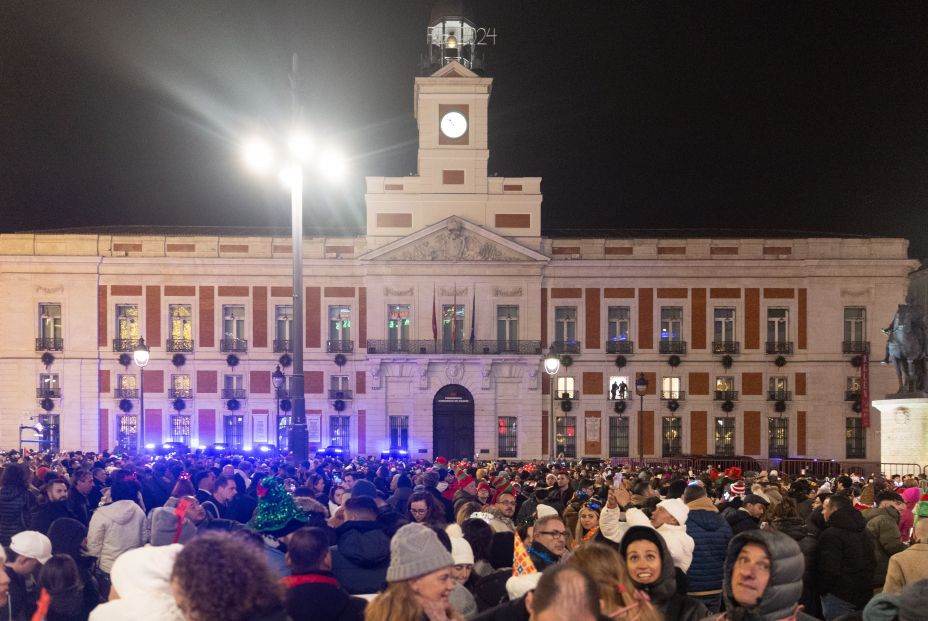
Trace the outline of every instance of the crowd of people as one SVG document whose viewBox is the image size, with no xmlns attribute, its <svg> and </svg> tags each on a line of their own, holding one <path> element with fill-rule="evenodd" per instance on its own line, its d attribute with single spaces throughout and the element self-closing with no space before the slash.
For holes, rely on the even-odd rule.
<svg viewBox="0 0 928 621">
<path fill-rule="evenodd" d="M 346 462 L 322 457 L 303 462 L 230 455 L 132 456 L 75 452 L 24 455 L 14 451 L 0 458 L 0 555 L 6 571 L 0 573 L 0 620 L 339 621 L 557 620 L 686 621 L 916 620 L 928 618 L 928 482 L 924 475 L 817 478 L 730 469 L 695 472 L 679 468 L 592 463 L 401 461 L 367 458 Z"/>
</svg>

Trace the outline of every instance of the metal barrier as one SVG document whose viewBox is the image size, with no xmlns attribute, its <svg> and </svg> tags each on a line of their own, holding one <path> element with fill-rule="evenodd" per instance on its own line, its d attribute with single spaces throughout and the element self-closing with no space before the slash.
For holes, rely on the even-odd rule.
<svg viewBox="0 0 928 621">
<path fill-rule="evenodd" d="M 696 469 L 701 472 L 714 468 L 720 472 L 723 472 L 728 469 L 734 467 L 740 468 L 742 472 L 750 471 L 757 472 L 768 469 L 757 460 L 750 458 L 709 458 L 696 459 Z"/>
<path fill-rule="evenodd" d="M 695 460 L 691 458 L 679 457 L 681 458 L 657 458 L 645 457 L 644 460 L 637 458 L 612 458 L 611 461 L 614 467 L 629 465 L 638 468 L 657 468 L 668 469 L 666 468 L 688 470 L 693 469 Z"/>
<path fill-rule="evenodd" d="M 887 476 L 891 476 L 896 474 L 901 475 L 912 474 L 914 475 L 921 474 L 926 470 L 920 465 L 913 463 L 884 463 L 879 464 L 879 472 Z"/>
</svg>

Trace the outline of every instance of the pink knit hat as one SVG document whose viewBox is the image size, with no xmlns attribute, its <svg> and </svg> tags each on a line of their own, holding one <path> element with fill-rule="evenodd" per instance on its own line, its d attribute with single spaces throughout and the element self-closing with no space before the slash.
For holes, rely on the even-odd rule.
<svg viewBox="0 0 928 621">
<path fill-rule="evenodd" d="M 909 506 L 913 506 L 918 501 L 921 492 L 920 488 L 916 487 L 910 487 L 904 489 L 901 493 L 901 495 L 904 500 Z"/>
</svg>

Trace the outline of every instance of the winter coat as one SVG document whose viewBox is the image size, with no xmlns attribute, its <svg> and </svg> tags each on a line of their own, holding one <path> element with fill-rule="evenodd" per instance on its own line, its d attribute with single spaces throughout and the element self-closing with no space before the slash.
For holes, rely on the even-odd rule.
<svg viewBox="0 0 928 621">
<path fill-rule="evenodd" d="M 36 507 L 33 512 L 31 529 L 41 533 L 47 535 L 51 523 L 60 518 L 67 518 L 76 519 L 77 517 L 68 507 L 67 499 L 55 502 L 48 501 Z"/>
<path fill-rule="evenodd" d="M 738 535 L 731 541 L 724 567 L 723 597 L 726 613 L 710 619 L 737 619 L 741 621 L 776 621 L 793 618 L 799 621 L 815 621 L 813 617 L 803 612 L 797 612 L 798 602 L 802 592 L 802 577 L 804 569 L 804 559 L 799 546 L 792 538 L 774 530 L 752 529 Z M 748 544 L 758 544 L 766 550 L 770 560 L 770 577 L 766 588 L 757 605 L 749 608 L 740 605 L 734 598 L 731 584 L 732 572 L 735 562 L 743 547 Z"/>
<path fill-rule="evenodd" d="M 27 490 L 22 490 L 10 487 L 0 489 L 0 545 L 8 546 L 13 535 L 31 528 L 32 512 L 36 504 L 36 500 L 33 494 Z"/>
<path fill-rule="evenodd" d="M 363 621 L 366 603 L 364 599 L 350 596 L 339 584 L 336 578 L 329 572 L 320 571 L 290 576 L 283 579 L 286 590 L 284 603 L 292 621 Z"/>
<path fill-rule="evenodd" d="M 408 500 L 413 492 L 412 488 L 406 487 L 397 487 L 396 491 L 387 499 L 387 503 L 398 513 L 401 515 L 406 515 L 408 508 Z"/>
<path fill-rule="evenodd" d="M 499 605 L 483 611 L 476 616 L 471 618 L 470 621 L 529 621 L 530 616 L 525 603 L 525 598 L 524 596 L 517 599 L 505 602 Z"/>
<path fill-rule="evenodd" d="M 97 557 L 101 571 L 109 573 L 116 558 L 125 551 L 143 546 L 149 539 L 150 534 L 148 521 L 142 509 L 132 500 L 121 500 L 114 503 L 100 507 L 93 513 L 88 530 L 87 547 L 89 555 Z"/>
<path fill-rule="evenodd" d="M 928 578 L 928 543 L 915 543 L 907 549 L 889 558 L 887 575 L 883 587 L 883 593 L 896 593 L 912 583 Z"/>
<path fill-rule="evenodd" d="M 906 549 L 906 545 L 902 543 L 899 528 L 899 512 L 893 507 L 871 509 L 861 512 L 866 522 L 867 530 L 874 536 L 876 544 L 874 548 L 876 564 L 874 568 L 874 588 L 881 588 L 886 579 L 889 560 L 891 556 Z"/>
<path fill-rule="evenodd" d="M 655 530 L 660 533 L 671 553 L 674 565 L 686 574 L 692 562 L 695 544 L 693 538 L 688 535 L 685 525 L 664 524 Z M 605 538 L 618 543 L 630 526 L 644 526 L 652 529 L 650 521 L 641 509 L 633 507 L 626 512 L 626 522 L 619 522 L 620 512 L 619 508 L 611 509 L 607 506 L 603 508 L 600 514 L 600 530 Z"/>
<path fill-rule="evenodd" d="M 346 591 L 351 594 L 367 594 L 379 592 L 383 588 L 390 559 L 390 538 L 384 531 L 382 526 L 377 521 L 349 521 L 340 526 L 336 531 L 336 545 L 331 548 L 332 556 L 332 572 Z"/>
<path fill-rule="evenodd" d="M 699 594 L 710 594 L 721 591 L 723 578 L 723 564 L 726 557 L 727 546 L 732 537 L 731 527 L 708 498 L 704 497 L 688 503 L 689 511 L 686 524 L 686 532 L 695 542 L 692 562 L 687 573 L 689 582 L 688 589 L 690 595 Z"/>
<path fill-rule="evenodd" d="M 773 529 L 786 535 L 796 541 L 799 546 L 804 558 L 803 591 L 799 601 L 804 607 L 805 612 L 814 615 L 821 605 L 816 589 L 816 580 L 815 563 L 818 544 L 817 535 L 802 517 L 794 518 L 777 518 L 770 524 Z"/>
<path fill-rule="evenodd" d="M 736 535 L 747 530 L 759 529 L 760 525 L 760 521 L 745 510 L 728 508 L 724 511 L 723 515 L 731 527 L 733 534 Z"/>
<path fill-rule="evenodd" d="M 851 506 L 835 511 L 827 522 L 827 527 L 820 534 L 817 560 L 818 588 L 821 595 L 831 594 L 854 605 L 860 609 L 864 607 L 872 594 L 874 554 L 872 537 L 866 528 L 866 522 L 862 514 Z"/>
</svg>

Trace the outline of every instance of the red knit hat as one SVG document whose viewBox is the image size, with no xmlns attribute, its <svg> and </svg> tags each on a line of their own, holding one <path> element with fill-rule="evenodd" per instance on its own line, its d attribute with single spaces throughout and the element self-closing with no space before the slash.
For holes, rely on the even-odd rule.
<svg viewBox="0 0 928 621">
<path fill-rule="evenodd" d="M 475 479 L 466 472 L 466 470 L 460 469 L 457 474 L 457 483 L 459 488 L 462 489 L 466 487 L 470 484 L 475 482 Z"/>
<path fill-rule="evenodd" d="M 481 490 L 485 490 L 492 493 L 492 489 L 489 483 L 485 481 L 481 481 L 478 485 L 477 488 L 478 492 Z"/>
<path fill-rule="evenodd" d="M 447 465 L 447 463 L 448 463 L 446 458 L 442 456 L 439 456 L 434 459 L 435 464 L 443 465 Z"/>
</svg>

